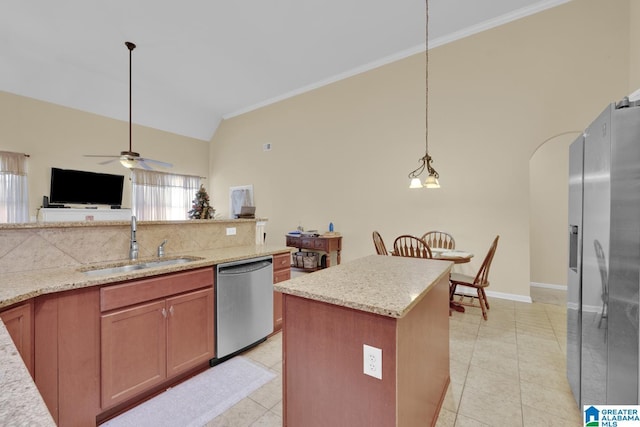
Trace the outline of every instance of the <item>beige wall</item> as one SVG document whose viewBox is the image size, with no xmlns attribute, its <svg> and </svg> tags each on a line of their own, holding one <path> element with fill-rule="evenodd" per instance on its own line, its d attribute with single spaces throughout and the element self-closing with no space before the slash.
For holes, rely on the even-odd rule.
<svg viewBox="0 0 640 427">
<path fill-rule="evenodd" d="M 582 129 L 609 103 L 640 87 L 640 32 L 631 25 L 640 15 L 640 7 L 628 1 L 602 2 L 595 0 L 575 1 L 430 51 L 430 149 L 443 186 L 441 190 L 408 190 L 408 175 L 424 152 L 424 57 L 417 55 L 223 122 L 209 146 L 204 142 L 134 125 L 133 148 L 145 156 L 173 162 L 175 172 L 212 177 L 205 182 L 218 213 L 228 213 L 228 186 L 254 184 L 258 216 L 270 217 L 267 230 L 269 244 L 284 243 L 284 233 L 300 225 L 325 231 L 330 220 L 344 236 L 343 260 L 350 260 L 374 252 L 370 233 L 377 228 L 390 247 L 395 236 L 404 233 L 420 234 L 431 229 L 446 229 L 455 234 L 459 247 L 476 253 L 473 263 L 459 268 L 464 271 L 475 271 L 495 234 L 502 235 L 492 272 L 491 290 L 527 297 L 529 281 L 564 285 L 564 258 L 566 205 L 559 196 L 530 191 L 529 178 L 545 173 L 547 183 L 557 182 L 559 194 L 566 189 L 565 148 L 571 137 L 553 139 L 536 152 L 541 142 L 564 131 Z M 128 148 L 128 123 L 0 92 L 0 150 L 29 152 L 30 211 L 32 216 L 49 190 L 49 170 L 51 166 L 125 174 L 117 163 L 102 166 L 82 154 L 115 154 Z M 545 233 L 558 237 L 551 244 L 557 252 L 541 256 L 546 247 L 530 237 Z M 130 187 L 126 179 L 124 206 L 130 205 Z M 271 142 L 273 151 L 262 152 L 262 144 Z M 541 213 L 559 213 L 546 219 Z"/>
<path fill-rule="evenodd" d="M 443 229 L 454 233 L 459 247 L 477 254 L 472 264 L 460 267 L 463 271 L 476 271 L 494 235 L 502 235 L 492 270 L 492 291 L 527 298 L 530 280 L 563 284 L 564 277 L 536 277 L 530 270 L 530 222 L 529 161 L 541 142 L 564 131 L 584 128 L 607 104 L 627 94 L 629 84 L 629 3 L 585 0 L 570 3 L 430 51 L 429 141 L 435 168 L 441 173 L 441 190 L 409 190 L 407 176 L 424 152 L 424 57 L 418 55 L 223 122 L 212 141 L 211 169 L 214 204 L 222 213 L 228 210 L 228 186 L 254 184 L 257 214 L 270 218 L 266 238 L 272 244 L 284 241 L 284 234 L 297 226 L 324 231 L 331 220 L 344 237 L 343 259 L 347 260 L 373 253 L 371 231 L 379 230 L 389 247 L 399 233 L 419 234 L 432 229 Z M 534 201 L 566 218 L 566 207 L 556 198 Z M 565 259 L 554 258 L 533 264 L 542 271 L 562 271 L 556 266 Z M 566 171 L 555 171 L 550 163 L 537 166 L 550 173 L 558 173 L 557 186 L 566 187 Z M 566 237 L 563 229 L 550 244 L 562 246 Z M 263 153 L 261 144 L 272 143 L 273 151 Z"/>
<path fill-rule="evenodd" d="M 28 168 L 30 216 L 35 217 L 37 208 L 41 206 L 43 195 L 49 195 L 50 168 L 55 167 L 125 175 L 123 206 L 131 207 L 131 187 L 128 173 L 117 161 L 107 165 L 97 164 L 105 159 L 84 158 L 83 154 L 99 154 L 112 155 L 129 149 L 129 127 L 128 123 L 7 93 L 0 91 L 0 150 L 29 153 Z M 144 157 L 166 161 L 174 164 L 171 172 L 204 176 L 208 174 L 208 156 L 209 146 L 206 142 L 140 126 L 134 126 L 132 134 L 133 150 L 138 152 Z"/>
<path fill-rule="evenodd" d="M 629 4 L 630 12 L 628 16 L 628 23 L 630 27 L 630 44 L 629 48 L 630 66 L 629 91 L 630 93 L 640 88 L 640 29 L 637 24 L 640 20 L 640 4 L 636 1 L 630 1 Z"/>
</svg>

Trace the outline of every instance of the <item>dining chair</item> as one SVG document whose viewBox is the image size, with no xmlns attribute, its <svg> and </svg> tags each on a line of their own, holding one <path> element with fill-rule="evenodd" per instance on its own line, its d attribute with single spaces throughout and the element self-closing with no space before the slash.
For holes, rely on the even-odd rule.
<svg viewBox="0 0 640 427">
<path fill-rule="evenodd" d="M 411 235 L 401 235 L 395 239 L 393 255 L 398 256 L 421 258 L 432 258 L 431 250 L 424 240 Z"/>
<path fill-rule="evenodd" d="M 375 231 L 373 231 L 373 240 L 376 251 L 378 255 L 389 255 L 383 240 L 379 232 Z"/>
<path fill-rule="evenodd" d="M 466 286 L 476 289 L 478 295 L 473 297 L 478 299 L 484 320 L 487 320 L 487 311 L 490 307 L 485 292 L 485 288 L 489 286 L 489 272 L 499 239 L 499 234 L 494 240 L 488 251 L 482 264 L 475 277 L 459 273 L 451 273 L 450 278 L 450 300 L 453 300 L 455 294 L 458 286 Z M 461 304 L 473 306 L 473 304 Z"/>
<path fill-rule="evenodd" d="M 440 231 L 429 231 L 421 237 L 427 244 L 431 248 L 455 249 L 455 241 L 454 237 L 450 234 L 446 232 Z"/>
</svg>

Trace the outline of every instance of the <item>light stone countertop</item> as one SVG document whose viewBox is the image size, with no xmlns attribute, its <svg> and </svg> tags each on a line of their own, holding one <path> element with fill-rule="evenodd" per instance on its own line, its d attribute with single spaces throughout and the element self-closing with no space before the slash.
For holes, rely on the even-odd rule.
<svg viewBox="0 0 640 427">
<path fill-rule="evenodd" d="M 0 319 L 0 425 L 55 427 L 56 425 L 43 400 L 22 359 L 13 343 L 5 326 Z"/>
<path fill-rule="evenodd" d="M 133 263 L 128 261 L 86 265 L 53 269 L 37 270 L 24 272 L 6 273 L 0 275 L 0 309 L 29 299 L 40 295 L 112 283 L 209 266 L 222 263 L 292 251 L 293 248 L 262 245 L 246 246 L 202 250 L 182 253 L 179 257 L 187 256 L 201 258 L 192 262 L 132 271 L 124 273 L 107 275 L 85 275 L 81 270 L 96 267 L 108 267 Z M 141 259 L 134 262 L 141 262 L 158 260 L 158 258 Z M 167 260 L 178 257 L 166 256 L 160 260 Z"/>
<path fill-rule="evenodd" d="M 203 267 L 210 267 L 216 264 L 282 253 L 291 252 L 293 248 L 256 245 L 188 252 L 181 255 L 201 258 L 196 261 L 168 266 L 152 268 L 119 274 L 92 276 L 84 274 L 79 270 L 91 267 L 120 265 L 124 263 L 85 265 L 81 267 L 40 270 L 16 273 L 8 273 L 0 275 L 0 309 L 40 295 L 93 286 L 101 285 Z M 21 358 L 4 324 L 0 321 L 0 425 L 41 426 L 56 426 L 37 388 Z M 151 260 L 140 259 L 137 263 Z M 161 259 L 170 259 L 176 257 L 167 257 Z"/>
<path fill-rule="evenodd" d="M 454 262 L 379 255 L 371 255 L 276 284 L 273 288 L 279 292 L 395 318 L 402 318 L 430 289 L 442 276 L 448 276 Z"/>
</svg>

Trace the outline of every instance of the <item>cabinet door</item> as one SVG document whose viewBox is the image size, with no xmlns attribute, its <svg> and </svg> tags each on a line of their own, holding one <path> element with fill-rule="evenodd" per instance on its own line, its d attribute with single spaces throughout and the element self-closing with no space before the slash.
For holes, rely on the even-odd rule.
<svg viewBox="0 0 640 427">
<path fill-rule="evenodd" d="M 214 301 L 213 288 L 209 288 L 174 297 L 167 299 L 168 320 L 167 327 L 167 371 L 168 377 L 176 375 L 209 360 L 214 357 Z"/>
<path fill-rule="evenodd" d="M 0 316 L 27 368 L 32 377 L 34 377 L 33 366 L 33 340 L 32 303 L 31 301 L 13 308 L 3 311 Z"/>
<path fill-rule="evenodd" d="M 162 382 L 166 377 L 166 322 L 167 310 L 165 306 L 165 299 L 161 301 L 138 305 L 130 308 L 103 315 L 101 319 L 102 340 L 101 344 L 102 366 L 102 405 L 103 409 L 123 401 Z"/>
</svg>

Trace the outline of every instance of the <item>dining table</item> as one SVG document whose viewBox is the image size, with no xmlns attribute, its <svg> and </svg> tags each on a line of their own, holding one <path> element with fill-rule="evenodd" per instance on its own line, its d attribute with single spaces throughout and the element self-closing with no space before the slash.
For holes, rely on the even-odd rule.
<svg viewBox="0 0 640 427">
<path fill-rule="evenodd" d="M 474 255 L 470 252 L 453 249 L 430 248 L 432 255 L 432 259 L 451 261 L 457 264 L 462 264 L 470 262 Z"/>
<path fill-rule="evenodd" d="M 431 247 L 430 250 L 432 255 L 432 259 L 450 261 L 455 263 L 453 264 L 462 264 L 469 263 L 475 254 L 463 250 L 439 248 Z M 458 312 L 464 312 L 465 310 L 463 306 L 453 300 L 453 294 L 450 293 L 450 310 L 454 310 Z M 390 255 L 398 256 L 393 251 L 389 251 Z"/>
<path fill-rule="evenodd" d="M 432 259 L 451 261 L 455 264 L 462 264 L 470 262 L 474 255 L 470 252 L 453 249 L 430 248 L 432 253 Z M 463 306 L 457 302 L 453 301 L 453 295 L 454 294 L 450 293 L 450 310 L 454 310 L 458 312 L 464 312 L 465 310 Z"/>
</svg>

